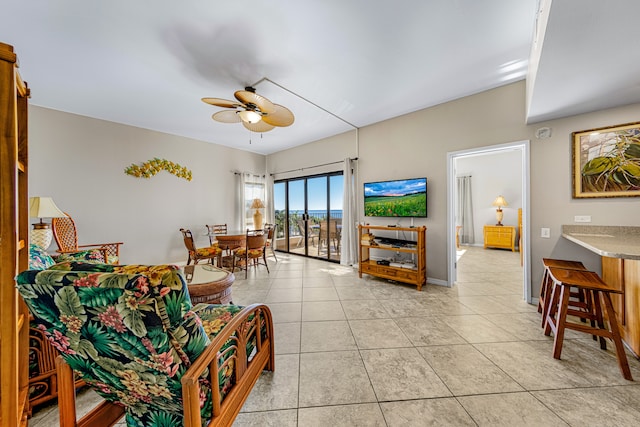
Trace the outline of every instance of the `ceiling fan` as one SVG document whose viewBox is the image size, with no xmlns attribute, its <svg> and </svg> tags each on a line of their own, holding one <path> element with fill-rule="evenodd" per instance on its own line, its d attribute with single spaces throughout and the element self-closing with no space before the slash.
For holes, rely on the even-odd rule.
<svg viewBox="0 0 640 427">
<path fill-rule="evenodd" d="M 248 129 L 254 132 L 266 132 L 278 127 L 286 127 L 291 125 L 294 121 L 294 115 L 289 109 L 281 105 L 272 103 L 271 101 L 264 97 L 255 93 L 255 88 L 251 87 L 245 87 L 245 89 L 234 92 L 234 95 L 237 101 L 228 100 L 219 98 L 202 98 L 202 101 L 208 104 L 220 107 L 234 109 L 220 111 L 212 115 L 212 119 L 224 123 L 236 123 L 240 122 Z"/>
</svg>

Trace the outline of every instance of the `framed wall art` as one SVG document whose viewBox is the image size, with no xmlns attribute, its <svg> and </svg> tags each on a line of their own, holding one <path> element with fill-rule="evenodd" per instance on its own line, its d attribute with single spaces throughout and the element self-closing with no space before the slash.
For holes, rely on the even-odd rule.
<svg viewBox="0 0 640 427">
<path fill-rule="evenodd" d="M 573 193 L 574 198 L 640 197 L 640 122 L 626 124 L 582 131 L 572 133 Z"/>
</svg>

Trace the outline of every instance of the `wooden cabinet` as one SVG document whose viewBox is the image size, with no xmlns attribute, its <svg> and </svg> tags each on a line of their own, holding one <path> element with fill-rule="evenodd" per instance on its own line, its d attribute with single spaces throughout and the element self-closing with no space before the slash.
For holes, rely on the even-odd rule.
<svg viewBox="0 0 640 427">
<path fill-rule="evenodd" d="M 640 357 L 640 260 L 625 259 L 608 257 L 602 256 L 602 278 L 607 284 L 616 289 L 624 292 L 621 294 L 611 294 L 614 307 L 620 326 L 622 338 L 637 357 Z"/>
<path fill-rule="evenodd" d="M 426 227 L 398 227 L 359 225 L 359 278 L 364 273 L 383 278 L 416 285 L 419 292 L 426 281 Z M 413 268 L 410 264 L 396 265 L 380 265 L 377 261 L 394 254 L 387 251 L 412 254 L 414 261 Z M 391 232 L 398 232 L 406 235 L 408 239 L 401 239 L 390 236 Z M 378 259 L 374 259 L 375 251 L 379 251 Z"/>
<path fill-rule="evenodd" d="M 28 269 L 28 238 L 29 226 L 28 203 L 28 184 L 27 101 L 29 90 L 17 72 L 17 57 L 10 45 L 0 43 L 0 242 L 0 339 L 0 426 L 26 426 L 29 411 L 28 392 L 29 315 L 26 305 L 18 295 L 14 279 L 18 272 Z"/>
<path fill-rule="evenodd" d="M 484 247 L 485 249 L 489 247 L 510 249 L 515 252 L 516 231 L 514 226 L 494 226 L 484 225 Z"/>
</svg>

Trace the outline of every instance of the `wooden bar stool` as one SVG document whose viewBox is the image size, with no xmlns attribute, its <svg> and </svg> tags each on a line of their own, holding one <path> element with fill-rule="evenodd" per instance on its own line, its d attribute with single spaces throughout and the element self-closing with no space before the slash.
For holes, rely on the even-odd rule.
<svg viewBox="0 0 640 427">
<path fill-rule="evenodd" d="M 549 274 L 552 284 L 551 295 L 544 333 L 548 336 L 553 330 L 554 338 L 553 358 L 560 359 L 565 329 L 570 329 L 600 337 L 600 348 L 606 350 L 606 343 L 605 338 L 610 338 L 615 345 L 619 368 L 624 378 L 631 381 L 632 377 L 621 338 L 619 326 L 609 293 L 622 293 L 621 291 L 611 288 L 595 272 L 587 271 L 562 269 L 550 267 Z M 571 308 L 569 302 L 571 286 L 583 292 L 591 300 L 593 309 L 589 312 L 579 309 Z M 567 321 L 568 314 L 583 319 L 588 319 L 596 322 L 598 327 Z M 609 329 L 605 324 L 601 301 L 604 305 L 604 313 L 608 319 Z"/>
<path fill-rule="evenodd" d="M 545 327 L 546 319 L 548 315 L 548 307 L 547 302 L 549 301 L 551 294 L 551 281 L 549 277 L 549 268 L 559 268 L 571 270 L 576 270 L 587 271 L 586 267 L 581 262 L 577 261 L 563 260 L 547 258 L 542 258 L 544 271 L 540 287 L 540 293 L 538 307 L 538 312 L 542 314 L 541 327 Z M 576 292 L 573 296 L 578 298 L 578 301 L 582 300 L 580 295 Z"/>
</svg>

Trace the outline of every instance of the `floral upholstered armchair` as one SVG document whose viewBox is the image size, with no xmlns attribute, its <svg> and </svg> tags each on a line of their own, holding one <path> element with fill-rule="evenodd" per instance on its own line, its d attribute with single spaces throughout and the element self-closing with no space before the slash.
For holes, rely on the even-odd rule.
<svg viewBox="0 0 640 427">
<path fill-rule="evenodd" d="M 122 266 L 72 261 L 56 264 L 45 270 L 27 270 L 17 277 L 18 289 L 36 320 L 38 326 L 60 352 L 62 360 L 58 360 L 60 427 L 75 425 L 74 389 L 71 368 L 75 371 L 107 401 L 112 403 L 103 405 L 108 416 L 92 415 L 91 425 L 110 425 L 122 415 L 122 410 L 114 409 L 113 403 L 123 408 L 127 425 L 131 427 L 200 426 L 211 420 L 211 425 L 226 425 L 232 422 L 261 372 L 274 369 L 273 328 L 269 308 L 260 304 L 244 307 L 228 305 L 192 305 L 182 271 L 178 267 L 165 265 L 153 266 L 130 265 Z"/>
</svg>

